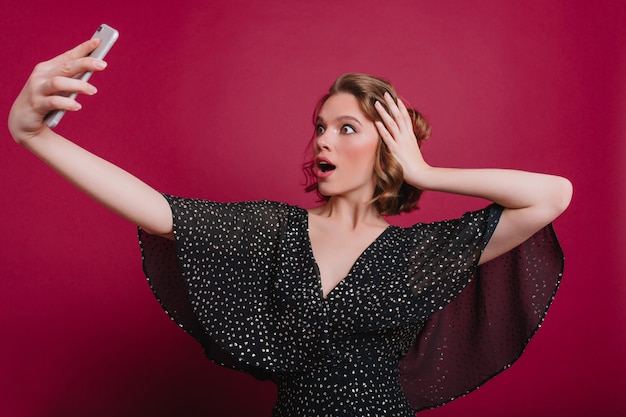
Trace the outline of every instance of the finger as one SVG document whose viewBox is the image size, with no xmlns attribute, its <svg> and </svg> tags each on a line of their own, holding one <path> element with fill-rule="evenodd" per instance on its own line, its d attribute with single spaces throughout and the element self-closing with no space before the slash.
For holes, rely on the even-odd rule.
<svg viewBox="0 0 626 417">
<path fill-rule="evenodd" d="M 92 38 L 92 39 L 85 41 L 71 49 L 60 55 L 59 58 L 65 58 L 65 60 L 75 60 L 79 58 L 85 57 L 95 49 L 100 43 L 100 39 L 96 38 Z"/>
<path fill-rule="evenodd" d="M 41 106 L 41 114 L 46 114 L 54 110 L 79 111 L 83 106 L 75 100 L 75 96 L 68 97 L 57 95 L 52 95 L 44 99 Z"/>
<path fill-rule="evenodd" d="M 63 62 L 56 69 L 52 71 L 51 76 L 58 75 L 66 77 L 72 77 L 79 78 L 79 75 L 88 72 L 92 72 L 101 71 L 105 69 L 108 64 L 104 61 L 90 57 L 84 57 L 77 59 Z"/>
<path fill-rule="evenodd" d="M 388 92 L 385 92 L 384 97 L 384 99 L 389 109 L 391 115 L 394 119 L 396 122 L 400 122 L 402 118 L 402 116 L 400 110 L 398 106 L 392 97 Z"/>
<path fill-rule="evenodd" d="M 383 122 L 386 129 L 393 137 L 397 137 L 400 132 L 397 124 L 394 118 L 388 113 L 380 102 L 376 101 L 375 106 Z"/>
<path fill-rule="evenodd" d="M 394 138 L 389 132 L 386 128 L 383 122 L 378 121 L 374 121 L 375 125 L 383 141 L 387 146 L 390 150 L 392 150 L 396 143 Z"/>
<path fill-rule="evenodd" d="M 399 97 L 398 100 L 398 107 L 402 116 L 403 121 L 406 129 L 410 130 L 411 132 L 413 129 L 413 121 L 409 113 L 407 108 L 404 103 Z"/>
<path fill-rule="evenodd" d="M 86 82 L 79 79 L 64 77 L 66 76 L 56 76 L 49 79 L 48 82 L 43 84 L 41 88 L 41 93 L 46 96 L 63 92 L 68 93 L 77 93 L 91 95 L 98 93 L 96 87 Z"/>
<path fill-rule="evenodd" d="M 47 72 L 49 76 L 60 75 L 68 77 L 74 77 L 81 73 L 99 71 L 105 69 L 107 64 L 104 61 L 88 56 L 100 43 L 100 39 L 95 38 L 84 42 L 47 62 L 43 63 L 41 70 Z"/>
<path fill-rule="evenodd" d="M 384 98 L 386 103 L 390 111 L 391 115 L 397 126 L 398 133 L 397 140 L 404 136 L 403 135 L 412 133 L 412 123 L 405 106 L 404 106 L 402 102 L 398 97 L 397 103 L 389 93 L 385 91 Z M 403 113 L 402 108 L 405 108 Z"/>
<path fill-rule="evenodd" d="M 397 126 L 399 134 L 406 133 L 410 131 L 410 129 L 407 129 L 407 121 L 399 107 L 399 103 L 396 103 L 393 98 L 389 92 L 385 92 L 384 96 L 385 102 L 389 108 L 390 113 Z"/>
<path fill-rule="evenodd" d="M 390 110 L 392 116 L 398 127 L 398 131 L 405 133 L 409 133 L 413 132 L 412 124 L 412 120 L 410 116 L 406 107 L 400 98 L 397 99 L 397 103 L 387 91 L 384 95 L 385 100 Z"/>
<path fill-rule="evenodd" d="M 49 60 L 41 63 L 37 66 L 43 71 L 49 70 L 67 62 L 88 56 L 97 46 L 101 40 L 98 39 L 90 39 L 61 54 L 60 54 Z"/>
<path fill-rule="evenodd" d="M 63 92 L 63 93 L 48 95 L 43 95 L 37 94 L 32 96 L 31 101 L 31 105 L 34 111 L 39 114 L 44 115 L 54 110 L 64 110 L 75 111 L 81 109 L 82 106 L 76 101 L 77 93 L 67 93 Z"/>
</svg>

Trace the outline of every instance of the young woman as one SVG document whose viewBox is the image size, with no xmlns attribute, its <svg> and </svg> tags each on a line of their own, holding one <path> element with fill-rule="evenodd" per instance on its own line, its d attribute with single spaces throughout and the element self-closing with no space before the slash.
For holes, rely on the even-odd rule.
<svg viewBox="0 0 626 417">
<path fill-rule="evenodd" d="M 517 358 L 542 321 L 560 280 L 564 260 L 550 223 L 567 208 L 573 191 L 570 182 L 560 177 L 512 170 L 443 168 L 430 166 L 421 155 L 419 143 L 429 135 L 430 127 L 418 111 L 407 109 L 388 82 L 371 76 L 350 73 L 339 78 L 319 103 L 314 114 L 315 132 L 311 144 L 313 159 L 306 168 L 310 179 L 308 190 L 318 192 L 322 204 L 309 210 L 274 202 L 218 203 L 163 195 L 128 173 L 81 148 L 46 127 L 42 118 L 53 109 L 80 110 L 78 102 L 55 94 L 68 91 L 94 95 L 95 87 L 71 77 L 84 71 L 102 71 L 107 64 L 85 56 L 96 47 L 98 40 L 90 40 L 51 60 L 38 64 L 9 112 L 9 127 L 13 138 L 86 193 L 139 227 L 144 269 L 156 296 L 173 319 L 202 344 L 207 356 L 218 363 L 275 381 L 279 392 L 273 415 L 342 416 L 411 416 L 419 410 L 440 405 L 468 392 L 509 366 Z M 433 190 L 485 198 L 495 204 L 457 219 L 403 228 L 389 225 L 383 217 L 413 210 L 422 190 Z"/>
</svg>

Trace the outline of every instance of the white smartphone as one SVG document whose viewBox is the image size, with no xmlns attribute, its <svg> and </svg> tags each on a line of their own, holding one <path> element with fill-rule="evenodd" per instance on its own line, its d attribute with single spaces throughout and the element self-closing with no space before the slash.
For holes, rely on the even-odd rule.
<svg viewBox="0 0 626 417">
<path fill-rule="evenodd" d="M 100 43 L 96 49 L 91 52 L 88 56 L 103 59 L 119 37 L 119 32 L 113 28 L 105 24 L 101 24 L 98 28 L 92 38 L 97 38 L 101 39 Z M 56 127 L 65 113 L 65 110 L 56 110 L 47 114 L 44 120 L 47 125 L 51 128 Z M 75 76 L 74 78 L 88 81 L 93 72 L 89 71 Z M 73 99 L 77 97 L 77 93 L 59 93 L 59 95 L 64 95 Z"/>
</svg>

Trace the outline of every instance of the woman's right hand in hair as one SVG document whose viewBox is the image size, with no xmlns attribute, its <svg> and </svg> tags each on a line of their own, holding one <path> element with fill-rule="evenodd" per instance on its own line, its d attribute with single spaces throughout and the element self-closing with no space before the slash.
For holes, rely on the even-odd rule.
<svg viewBox="0 0 626 417">
<path fill-rule="evenodd" d="M 55 110 L 78 111 L 81 107 L 77 100 L 56 94 L 63 92 L 92 95 L 96 93 L 96 88 L 90 84 L 72 77 L 87 71 L 102 71 L 106 66 L 106 62 L 86 56 L 99 45 L 99 39 L 91 39 L 52 59 L 36 65 L 22 90 L 16 99 L 9 114 L 8 125 L 10 132 L 16 142 L 23 143 L 31 138 L 40 134 L 48 128 L 44 123 L 44 117 L 51 111 Z"/>
<path fill-rule="evenodd" d="M 15 101 L 9 116 L 9 129 L 15 141 L 33 153 L 57 172 L 82 191 L 112 211 L 120 215 L 150 233 L 172 238 L 173 221 L 170 206 L 161 194 L 131 174 L 111 163 L 91 153 L 48 128 L 44 122 L 44 118 L 49 111 L 58 109 L 75 111 L 80 108 L 77 102 L 70 98 L 54 95 L 59 92 L 75 92 L 85 94 L 95 94 L 95 89 L 89 84 L 71 77 L 86 71 L 98 71 L 102 69 L 101 61 L 85 56 L 98 45 L 99 40 L 90 40 L 48 61 L 38 64 Z"/>
</svg>

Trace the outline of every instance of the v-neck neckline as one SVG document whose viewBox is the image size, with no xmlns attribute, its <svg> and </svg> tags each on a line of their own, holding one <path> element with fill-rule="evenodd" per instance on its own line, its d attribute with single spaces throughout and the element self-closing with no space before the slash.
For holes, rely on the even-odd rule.
<svg viewBox="0 0 626 417">
<path fill-rule="evenodd" d="M 320 298 L 327 302 L 340 286 L 349 278 L 354 275 L 355 270 L 361 263 L 366 254 L 379 244 L 393 227 L 392 225 L 389 225 L 377 235 L 375 239 L 371 241 L 367 247 L 362 251 L 351 266 L 346 276 L 339 280 L 335 286 L 333 287 L 324 295 L 323 283 L 320 269 L 316 258 L 315 257 L 313 250 L 309 227 L 310 223 L 310 214 L 306 209 L 302 209 L 304 219 L 303 223 L 305 228 L 305 232 L 309 255 L 315 269 L 317 282 Z"/>
</svg>

